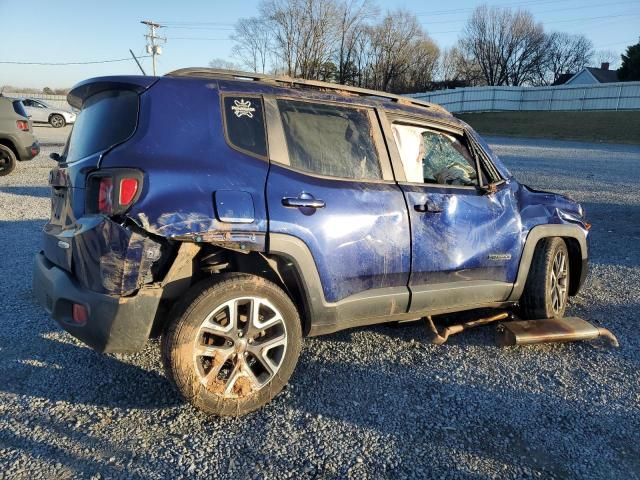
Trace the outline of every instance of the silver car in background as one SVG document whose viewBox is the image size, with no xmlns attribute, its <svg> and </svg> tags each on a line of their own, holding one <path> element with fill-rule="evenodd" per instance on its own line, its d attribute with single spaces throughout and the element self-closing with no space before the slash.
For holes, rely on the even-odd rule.
<svg viewBox="0 0 640 480">
<path fill-rule="evenodd" d="M 21 100 L 26 111 L 33 123 L 48 123 L 55 128 L 61 128 L 68 124 L 73 124 L 76 119 L 76 115 L 74 112 L 60 108 L 54 107 L 41 100 L 37 100 L 32 98 L 25 98 Z"/>
</svg>

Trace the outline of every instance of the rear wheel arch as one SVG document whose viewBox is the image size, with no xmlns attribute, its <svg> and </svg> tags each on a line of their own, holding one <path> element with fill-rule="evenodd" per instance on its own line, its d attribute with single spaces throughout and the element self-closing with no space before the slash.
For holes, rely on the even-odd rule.
<svg viewBox="0 0 640 480">
<path fill-rule="evenodd" d="M 4 138 L 0 138 L 0 145 L 3 145 L 10 149 L 14 154 L 17 158 L 19 158 L 19 154 L 17 149 L 15 145 L 10 139 Z"/>
<path fill-rule="evenodd" d="M 307 335 L 310 329 L 311 324 L 306 292 L 301 271 L 297 267 L 297 263 L 284 255 L 276 253 L 270 254 L 264 254 L 260 252 L 241 252 L 211 244 L 205 245 L 198 245 L 186 243 L 177 248 L 177 253 L 173 259 L 163 282 L 167 285 L 171 284 L 172 291 L 168 295 L 167 300 L 171 306 L 195 284 L 203 280 L 223 274 L 235 273 L 248 274 L 263 278 L 277 285 L 284 290 L 298 309 L 303 335 Z M 164 315 L 157 318 L 153 330 L 156 334 L 161 331 L 168 320 Z M 178 278 L 170 278 L 174 269 L 183 271 L 177 274 Z M 181 248 L 185 252 L 180 254 Z"/>
</svg>

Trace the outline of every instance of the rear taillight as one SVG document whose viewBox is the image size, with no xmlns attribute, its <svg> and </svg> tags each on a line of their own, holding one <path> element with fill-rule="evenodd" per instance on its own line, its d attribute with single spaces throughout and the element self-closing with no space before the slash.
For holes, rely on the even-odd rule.
<svg viewBox="0 0 640 480">
<path fill-rule="evenodd" d="M 98 195 L 98 211 L 105 214 L 110 215 L 113 210 L 113 179 L 110 177 L 102 177 L 99 182 Z"/>
<path fill-rule="evenodd" d="M 139 195 L 142 185 L 143 176 L 141 171 L 130 169 L 104 169 L 89 176 L 87 182 L 88 187 L 87 198 L 87 213 L 100 213 L 110 216 L 124 213 L 135 202 Z"/>
<path fill-rule="evenodd" d="M 20 130 L 25 131 L 29 131 L 29 126 L 28 121 L 21 120 L 17 120 L 16 123 L 17 128 Z"/>
<path fill-rule="evenodd" d="M 129 205 L 134 199 L 138 189 L 138 180 L 135 178 L 124 178 L 120 180 L 119 201 L 120 205 Z"/>
</svg>

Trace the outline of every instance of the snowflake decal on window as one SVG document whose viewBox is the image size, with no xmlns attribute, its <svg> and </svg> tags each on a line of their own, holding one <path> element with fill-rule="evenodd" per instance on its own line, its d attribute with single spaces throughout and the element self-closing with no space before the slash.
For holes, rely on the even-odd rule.
<svg viewBox="0 0 640 480">
<path fill-rule="evenodd" d="M 234 106 L 231 107 L 232 110 L 238 118 L 245 116 L 249 118 L 253 118 L 253 113 L 256 109 L 252 106 L 250 101 L 242 99 L 238 100 L 234 100 Z"/>
</svg>

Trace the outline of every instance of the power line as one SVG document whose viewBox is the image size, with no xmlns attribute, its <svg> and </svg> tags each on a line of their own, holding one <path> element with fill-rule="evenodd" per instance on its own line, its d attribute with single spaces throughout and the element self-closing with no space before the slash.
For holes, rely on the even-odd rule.
<svg viewBox="0 0 640 480">
<path fill-rule="evenodd" d="M 0 61 L 0 64 L 29 65 L 59 66 L 74 65 L 82 65 L 95 64 L 110 63 L 128 61 L 133 61 L 133 58 L 122 58 L 120 59 L 114 59 L 94 61 L 76 62 L 33 62 L 11 61 Z M 141 58 L 146 58 L 150 57 L 150 55 L 138 57 Z"/>
<path fill-rule="evenodd" d="M 192 22 L 186 21 L 188 22 L 159 22 L 168 27 L 183 26 L 196 25 L 200 25 L 223 26 L 234 26 L 234 23 L 224 22 Z"/>
<path fill-rule="evenodd" d="M 231 37 L 221 38 L 197 37 L 169 37 L 166 39 L 171 40 L 196 40 L 217 41 L 226 41 L 231 40 Z"/>
<path fill-rule="evenodd" d="M 566 23 L 597 20 L 604 19 L 612 18 L 629 17 L 633 17 L 640 16 L 640 13 L 632 12 L 628 12 L 630 13 L 615 15 L 610 15 L 590 17 L 559 20 L 543 22 L 546 27 L 547 24 Z M 458 33 L 462 30 L 459 29 L 457 30 L 441 31 L 429 31 L 427 28 L 427 32 L 431 35 L 437 34 Z"/>
<path fill-rule="evenodd" d="M 587 21 L 591 20 L 612 18 L 625 17 L 634 17 L 640 15 L 640 12 L 627 12 L 627 13 L 615 15 L 610 15 L 591 17 L 577 18 L 544 22 L 545 24 L 548 23 L 554 24 L 557 23 L 569 23 L 583 21 Z"/>
<path fill-rule="evenodd" d="M 202 26 L 194 25 L 192 26 L 167 26 L 166 28 L 174 29 L 197 30 L 235 30 L 235 28 L 230 26 Z"/>
<path fill-rule="evenodd" d="M 542 5 L 551 3 L 552 4 L 556 4 L 562 2 L 573 1 L 571 0 L 531 0 L 533 1 L 513 2 L 497 4 L 492 4 L 492 6 L 504 8 L 507 7 L 522 7 Z M 475 10 L 476 7 L 465 7 L 467 8 L 462 8 L 425 12 L 416 12 L 415 16 L 431 16 L 450 15 L 462 13 Z"/>
<path fill-rule="evenodd" d="M 596 8 L 607 7 L 607 8 L 618 5 L 637 4 L 637 0 L 617 2 L 606 4 L 599 3 L 597 4 L 581 5 L 580 8 L 581 11 L 591 8 Z M 459 18 L 455 20 L 443 20 L 431 21 L 427 20 L 422 23 L 427 25 L 440 24 L 451 24 L 455 23 L 466 22 L 468 18 Z M 571 10 L 575 10 L 575 7 L 567 7 L 563 8 L 550 10 L 545 10 L 538 12 L 533 12 L 533 15 L 537 17 L 539 15 L 547 13 L 551 13 Z M 550 22 L 542 21 L 542 23 L 552 23 Z"/>
</svg>

